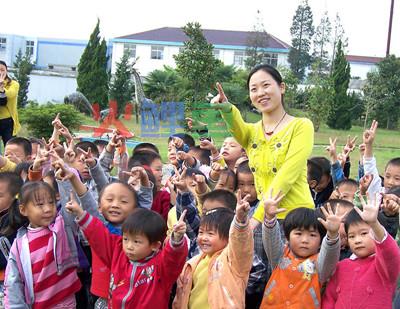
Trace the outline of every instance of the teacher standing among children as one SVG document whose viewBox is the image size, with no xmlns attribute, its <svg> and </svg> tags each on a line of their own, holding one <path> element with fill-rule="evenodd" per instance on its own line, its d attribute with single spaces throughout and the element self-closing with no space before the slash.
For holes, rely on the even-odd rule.
<svg viewBox="0 0 400 309">
<path fill-rule="evenodd" d="M 285 85 L 279 72 L 273 66 L 262 64 L 252 69 L 248 77 L 247 84 L 252 105 L 262 114 L 262 120 L 256 123 L 245 123 L 239 111 L 234 105 L 229 103 L 221 85 L 217 82 L 218 94 L 211 101 L 212 107 L 219 109 L 223 118 L 228 126 L 228 130 L 246 151 L 249 158 L 249 165 L 254 175 L 255 185 L 259 200 L 271 192 L 275 195 L 281 191 L 284 196 L 280 204 L 282 212 L 277 215 L 278 219 L 284 219 L 287 213 L 294 208 L 303 207 L 314 208 L 314 205 L 307 180 L 307 160 L 312 151 L 314 139 L 314 131 L 312 122 L 306 118 L 299 118 L 289 115 L 286 110 L 284 104 Z M 259 223 L 264 221 L 264 208 L 262 204 L 255 212 L 254 217 Z"/>
</svg>

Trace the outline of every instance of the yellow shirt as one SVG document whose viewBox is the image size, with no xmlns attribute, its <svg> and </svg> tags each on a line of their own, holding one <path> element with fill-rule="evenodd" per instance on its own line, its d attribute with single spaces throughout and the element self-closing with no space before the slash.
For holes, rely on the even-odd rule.
<svg viewBox="0 0 400 309">
<path fill-rule="evenodd" d="M 274 196 L 281 190 L 285 196 L 279 206 L 288 210 L 278 215 L 278 219 L 284 219 L 289 211 L 299 207 L 315 208 L 307 181 L 307 159 L 311 155 L 314 141 L 314 131 L 312 122 L 308 119 L 304 118 L 295 118 L 290 122 L 283 129 L 272 136 L 270 140 L 265 139 L 262 122 L 252 123 L 245 123 L 236 107 L 232 106 L 231 112 L 227 113 L 221 112 L 230 132 L 246 151 L 249 158 L 249 166 L 253 173 L 258 199 L 262 200 L 263 194 L 268 194 L 272 188 Z M 261 223 L 264 218 L 264 208 L 261 202 L 253 217 Z"/>
<path fill-rule="evenodd" d="M 210 258 L 207 254 L 201 261 L 200 261 L 195 270 L 193 274 L 193 282 L 192 289 L 190 294 L 189 303 L 189 308 L 200 309 L 205 309 L 210 308 L 208 302 L 208 269 Z"/>
<path fill-rule="evenodd" d="M 17 105 L 17 98 L 19 89 L 19 85 L 17 81 L 13 80 L 10 81 L 12 82 L 7 83 L 4 88 L 7 99 L 7 105 L 4 107 L 0 107 L 0 119 L 5 119 L 10 117 L 12 118 L 14 123 L 13 130 L 13 136 L 14 136 L 18 133 L 20 129 L 20 125 L 18 116 Z"/>
</svg>

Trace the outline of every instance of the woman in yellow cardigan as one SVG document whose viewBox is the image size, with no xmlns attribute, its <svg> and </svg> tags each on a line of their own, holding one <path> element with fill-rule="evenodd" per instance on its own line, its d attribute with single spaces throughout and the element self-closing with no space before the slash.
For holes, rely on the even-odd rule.
<svg viewBox="0 0 400 309">
<path fill-rule="evenodd" d="M 11 79 L 8 75 L 8 69 L 6 64 L 4 61 L 0 61 L 0 134 L 2 138 L 4 146 L 7 142 L 7 141 L 17 134 L 20 128 L 20 125 L 18 117 L 17 104 L 17 98 L 19 89 L 19 85 L 17 81 Z"/>
<path fill-rule="evenodd" d="M 285 195 L 280 204 L 281 210 L 277 217 L 282 220 L 290 210 L 299 207 L 313 208 L 314 206 L 307 180 L 307 160 L 312 151 L 314 138 L 314 131 L 312 122 L 308 119 L 294 117 L 288 114 L 284 106 L 285 85 L 279 72 L 271 66 L 263 64 L 255 67 L 249 74 L 247 82 L 252 105 L 260 111 L 263 119 L 256 123 L 245 123 L 238 109 L 228 102 L 221 85 L 217 83 L 219 93 L 211 101 L 212 107 L 220 110 L 221 114 L 227 125 L 230 132 L 246 151 L 249 158 L 249 165 L 254 175 L 256 189 L 259 201 L 272 191 L 273 196 L 280 191 Z M 264 222 L 264 208 L 261 204 L 256 211 L 253 218 L 259 222 Z"/>
</svg>

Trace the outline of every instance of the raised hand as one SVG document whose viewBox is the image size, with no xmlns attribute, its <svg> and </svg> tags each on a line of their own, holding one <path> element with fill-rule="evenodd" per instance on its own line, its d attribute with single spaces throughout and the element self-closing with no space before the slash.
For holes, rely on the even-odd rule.
<svg viewBox="0 0 400 309">
<path fill-rule="evenodd" d="M 61 181 L 71 180 L 70 179 L 75 175 L 69 168 L 65 166 L 63 160 L 60 159 L 53 162 L 52 164 L 55 169 L 55 178 Z"/>
<path fill-rule="evenodd" d="M 355 149 L 356 145 L 355 143 L 358 137 L 356 135 L 352 140 L 349 134 L 347 140 L 342 152 L 345 154 L 350 154 Z"/>
<path fill-rule="evenodd" d="M 180 242 L 184 236 L 186 232 L 187 227 L 186 225 L 185 218 L 187 211 L 188 210 L 184 210 L 181 215 L 179 219 L 175 225 L 174 223 L 173 229 L 172 236 L 171 236 L 174 242 Z"/>
<path fill-rule="evenodd" d="M 336 205 L 335 213 L 334 211 L 333 213 L 330 203 L 327 203 L 327 208 L 323 207 L 320 208 L 325 218 L 326 219 L 320 218 L 318 218 L 318 221 L 324 226 L 327 231 L 328 236 L 330 239 L 334 239 L 338 237 L 338 232 L 341 224 L 347 214 L 348 213 L 345 213 L 340 216 L 338 214 L 339 204 Z"/>
<path fill-rule="evenodd" d="M 96 163 L 95 157 L 93 155 L 89 146 L 88 151 L 83 150 L 82 148 L 78 147 L 78 149 L 81 153 L 80 160 L 84 162 L 85 162 L 86 166 L 87 164 L 89 168 L 91 168 L 95 167 Z"/>
<path fill-rule="evenodd" d="M 248 217 L 248 213 L 250 209 L 250 205 L 248 201 L 249 197 L 250 199 L 250 194 L 245 195 L 247 196 L 242 197 L 241 191 L 240 188 L 237 192 L 237 203 L 235 213 L 238 221 L 243 223 L 247 221 Z"/>
<path fill-rule="evenodd" d="M 49 153 L 40 148 L 42 147 L 37 147 L 37 151 L 35 159 L 32 166 L 32 170 L 35 171 L 40 171 L 42 168 L 44 163 L 48 161 L 49 159 Z"/>
<path fill-rule="evenodd" d="M 360 179 L 359 183 L 359 187 L 360 193 L 365 196 L 371 183 L 373 179 L 373 174 L 366 174 Z"/>
<path fill-rule="evenodd" d="M 183 139 L 182 139 L 178 137 L 173 137 L 171 141 L 174 147 L 178 150 L 178 149 L 182 149 L 183 145 L 184 147 L 184 143 Z"/>
<path fill-rule="evenodd" d="M 186 167 L 183 168 L 181 173 L 179 173 L 178 169 L 174 166 L 175 173 L 173 177 L 172 178 L 172 184 L 174 184 L 177 189 L 178 190 L 182 192 L 186 192 L 188 191 L 188 187 L 186 181 L 186 171 L 187 171 Z"/>
<path fill-rule="evenodd" d="M 75 161 L 76 155 L 76 154 L 74 150 L 74 143 L 72 138 L 68 144 L 68 146 L 65 142 L 63 143 L 64 149 L 64 161 L 70 164 Z"/>
<path fill-rule="evenodd" d="M 384 213 L 388 216 L 394 216 L 398 214 L 400 209 L 400 199 L 397 195 L 393 194 L 384 194 L 383 198 L 383 202 L 382 207 Z"/>
<path fill-rule="evenodd" d="M 213 142 L 207 139 L 202 139 L 200 142 L 200 147 L 201 149 L 205 149 L 210 150 L 212 154 L 215 153 L 218 155 L 218 151 Z"/>
<path fill-rule="evenodd" d="M 207 124 L 203 122 L 199 121 L 195 119 L 190 118 L 186 118 L 184 119 L 188 122 L 187 123 L 189 130 L 207 130 Z"/>
<path fill-rule="evenodd" d="M 362 210 L 357 207 L 354 208 L 358 213 L 363 220 L 365 222 L 371 225 L 377 223 L 378 218 L 377 220 L 379 210 L 380 198 L 379 194 L 377 194 L 377 197 L 373 200 L 375 201 L 371 201 L 367 195 L 367 202 L 365 201 L 363 196 L 360 193 L 359 197 L 363 208 Z"/>
<path fill-rule="evenodd" d="M 177 154 L 177 159 L 181 161 L 186 161 L 189 157 L 190 155 L 187 153 L 183 151 L 178 151 Z"/>
<path fill-rule="evenodd" d="M 78 218 L 82 217 L 84 213 L 84 211 L 76 200 L 75 197 L 75 195 L 73 191 L 71 191 L 70 194 L 70 198 L 68 202 L 67 202 L 65 206 L 66 210 L 74 215 Z"/>
<path fill-rule="evenodd" d="M 210 100 L 210 107 L 214 109 L 218 109 L 223 111 L 224 112 L 229 112 L 231 109 L 232 108 L 230 103 L 229 103 L 227 98 L 221 85 L 218 81 L 216 84 L 218 92 L 218 94 Z"/>
<path fill-rule="evenodd" d="M 48 143 L 44 137 L 42 137 L 42 141 L 46 151 L 50 151 L 53 144 L 54 144 L 54 140 L 49 140 L 49 141 Z"/>
<path fill-rule="evenodd" d="M 330 145 L 326 147 L 327 152 L 328 152 L 332 162 L 333 163 L 337 161 L 337 157 L 336 144 L 337 140 L 336 136 L 333 140 L 330 136 L 329 141 Z"/>
<path fill-rule="evenodd" d="M 286 210 L 285 208 L 278 208 L 279 202 L 283 199 L 285 195 L 280 190 L 274 197 L 272 194 L 272 188 L 269 193 L 269 196 L 264 195 L 263 198 L 264 207 L 265 211 L 265 216 L 267 220 L 271 220 L 275 218 L 277 214 L 287 211 Z"/>
<path fill-rule="evenodd" d="M 146 170 L 141 166 L 133 166 L 130 172 L 124 171 L 124 174 L 129 175 L 128 184 L 132 186 L 135 190 L 137 190 L 142 186 L 146 187 L 150 187 L 150 181 L 147 174 Z"/>
<path fill-rule="evenodd" d="M 371 125 L 370 129 L 365 130 L 363 134 L 363 143 L 367 145 L 372 145 L 375 138 L 376 133 L 378 125 L 378 122 L 375 120 L 373 120 Z"/>
<path fill-rule="evenodd" d="M 113 153 L 115 149 L 116 148 L 121 146 L 122 145 L 122 141 L 124 138 L 120 133 L 118 130 L 113 130 L 111 138 L 108 143 L 106 147 L 106 151 L 110 153 Z"/>
</svg>

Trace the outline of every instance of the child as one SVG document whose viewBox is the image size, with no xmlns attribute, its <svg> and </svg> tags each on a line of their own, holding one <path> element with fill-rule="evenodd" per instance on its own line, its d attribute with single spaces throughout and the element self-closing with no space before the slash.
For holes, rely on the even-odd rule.
<svg viewBox="0 0 400 309">
<path fill-rule="evenodd" d="M 216 183 L 214 188 L 217 189 L 223 189 L 227 190 L 231 192 L 235 192 L 237 188 L 237 178 L 235 172 L 232 170 L 228 168 L 221 170 L 218 180 Z"/>
<path fill-rule="evenodd" d="M 253 244 L 252 233 L 249 227 L 248 212 L 251 206 L 243 199 L 238 201 L 236 208 L 236 216 L 230 209 L 222 208 L 213 209 L 202 216 L 198 238 L 198 243 L 202 253 L 189 260 L 186 264 L 177 283 L 177 291 L 173 304 L 173 308 L 244 308 L 245 298 L 245 291 L 252 262 L 253 250 Z"/>
<path fill-rule="evenodd" d="M 363 210 L 356 208 L 349 213 L 345 222 L 345 227 L 350 248 L 353 254 L 350 258 L 342 261 L 337 265 L 335 273 L 329 282 L 323 298 L 322 308 L 360 308 L 364 307 L 373 308 L 392 308 L 392 301 L 394 294 L 396 283 L 400 270 L 400 251 L 395 241 L 386 231 L 378 221 L 379 203 L 378 198 L 372 203 L 366 204 L 363 198 L 361 198 Z"/>
<path fill-rule="evenodd" d="M 7 141 L 4 151 L 5 149 L 4 156 L 0 156 L 0 172 L 13 171 L 15 170 L 17 164 L 22 162 L 31 161 L 32 147 L 30 142 L 28 139 L 21 137 L 14 137 Z"/>
<path fill-rule="evenodd" d="M 331 166 L 330 162 L 327 158 L 323 157 L 314 157 L 307 160 L 307 165 L 308 169 L 307 176 L 315 206 L 317 208 L 321 206 L 324 202 L 328 200 L 332 193 L 334 188 L 332 179 L 331 174 Z M 313 174 L 319 174 L 320 173 L 321 177 L 313 178 Z"/>
<path fill-rule="evenodd" d="M 75 240 L 76 232 L 76 225 L 72 216 L 66 213 L 63 207 L 57 215 L 55 193 L 48 184 L 43 182 L 28 182 L 21 188 L 19 210 L 29 221 L 29 226 L 19 229 L 15 240 L 11 248 L 6 270 L 5 283 L 5 298 L 6 308 L 15 308 L 19 307 L 30 308 L 76 308 L 75 293 L 80 290 L 81 284 L 77 275 L 77 268 L 79 264 Z"/>
<path fill-rule="evenodd" d="M 218 208 L 225 208 L 230 209 L 234 211 L 236 207 L 237 201 L 235 194 L 230 191 L 222 189 L 216 189 L 204 195 L 203 200 L 202 209 L 202 213 L 204 214 L 213 209 Z"/>
<path fill-rule="evenodd" d="M 259 308 L 263 297 L 265 286 L 270 276 L 269 262 L 263 247 L 262 232 L 262 227 L 257 220 L 251 219 L 250 223 L 253 230 L 254 246 L 254 250 L 253 263 L 249 278 L 248 286 L 246 290 L 246 308 L 252 309 Z M 253 218 L 252 217 L 259 203 L 255 186 L 254 177 L 248 164 L 248 160 L 241 163 L 237 166 L 236 174 L 238 186 L 238 191 L 244 196 L 248 195 L 249 196 L 247 200 L 250 205 L 249 218 Z"/>
<path fill-rule="evenodd" d="M 245 150 L 242 147 L 233 137 L 226 137 L 224 141 L 220 152 L 228 168 L 232 170 L 236 169 L 235 168 L 235 164 L 237 160 L 238 159 L 243 156 L 246 156 Z"/>
<path fill-rule="evenodd" d="M 138 209 L 128 216 L 122 226 L 122 237 L 110 233 L 100 220 L 83 211 L 75 201 L 70 201 L 67 208 L 77 216 L 79 225 L 88 239 L 92 248 L 106 265 L 111 269 L 110 292 L 108 306 L 114 308 L 167 308 L 169 296 L 172 286 L 178 277 L 186 260 L 187 252 L 187 244 L 184 235 L 187 227 L 184 221 L 185 211 L 181 216 L 174 228 L 171 238 L 166 241 L 164 249 L 160 250 L 166 231 L 166 224 L 160 215 L 147 209 Z"/>
<path fill-rule="evenodd" d="M 287 210 L 278 208 L 279 203 L 283 196 L 279 192 L 274 198 L 271 191 L 269 197 L 264 197 L 265 217 L 263 228 L 263 235 L 264 247 L 273 271 L 266 287 L 263 300 L 260 308 L 282 308 L 289 305 L 295 308 L 320 308 L 321 300 L 321 287 L 331 276 L 339 259 L 340 243 L 338 233 L 343 216 L 338 216 L 337 211 L 334 213 L 329 205 L 327 212 L 324 207 L 321 210 L 326 219 L 318 218 L 315 210 L 301 207 L 289 212 L 283 222 L 283 230 L 288 243 L 285 247 L 281 237 L 280 225 L 276 218 L 277 214 Z M 324 237 L 325 231 L 324 226 L 327 230 L 327 236 Z"/>
<path fill-rule="evenodd" d="M 358 182 L 352 179 L 343 179 L 337 184 L 336 189 L 333 193 L 332 192 L 331 199 L 333 194 L 337 194 L 337 198 L 339 199 L 346 200 L 352 203 L 355 195 L 358 190 L 359 187 Z"/>
</svg>

